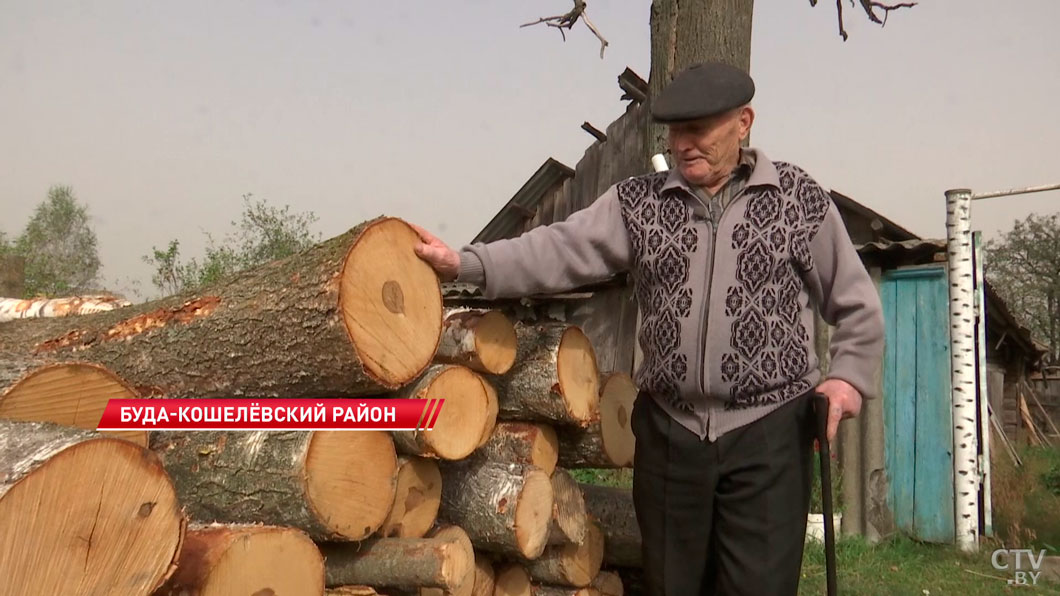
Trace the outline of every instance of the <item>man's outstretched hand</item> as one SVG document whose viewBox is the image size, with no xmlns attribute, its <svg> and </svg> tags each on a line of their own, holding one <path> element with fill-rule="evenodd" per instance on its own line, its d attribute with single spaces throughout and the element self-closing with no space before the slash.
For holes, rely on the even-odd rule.
<svg viewBox="0 0 1060 596">
<path fill-rule="evenodd" d="M 422 227 L 410 223 L 409 225 L 417 232 L 423 242 L 414 247 L 415 254 L 432 266 L 439 276 L 441 280 L 446 282 L 454 280 L 458 276 L 460 265 L 460 258 L 458 253 L 450 248 L 446 244 Z"/>
</svg>

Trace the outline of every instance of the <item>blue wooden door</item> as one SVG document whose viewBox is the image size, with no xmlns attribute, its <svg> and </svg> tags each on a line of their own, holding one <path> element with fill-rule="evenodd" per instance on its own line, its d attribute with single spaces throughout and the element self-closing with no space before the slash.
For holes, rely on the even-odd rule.
<svg viewBox="0 0 1060 596">
<path fill-rule="evenodd" d="M 890 493 L 890 503 L 898 528 L 911 536 L 924 541 L 951 543 L 955 540 L 950 357 L 947 282 L 944 267 L 902 269 L 884 273 L 881 290 L 886 326 L 886 346 L 883 375 L 885 426 L 885 451 Z"/>
</svg>

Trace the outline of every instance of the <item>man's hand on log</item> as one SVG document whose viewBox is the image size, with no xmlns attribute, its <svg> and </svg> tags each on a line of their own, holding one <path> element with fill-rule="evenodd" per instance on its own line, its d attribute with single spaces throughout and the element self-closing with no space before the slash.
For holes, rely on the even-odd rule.
<svg viewBox="0 0 1060 596">
<path fill-rule="evenodd" d="M 450 248 L 446 244 L 422 227 L 410 223 L 409 225 L 418 233 L 422 241 L 414 249 L 416 254 L 435 269 L 442 281 L 452 281 L 458 276 L 460 265 L 460 258 L 458 253 Z"/>
</svg>

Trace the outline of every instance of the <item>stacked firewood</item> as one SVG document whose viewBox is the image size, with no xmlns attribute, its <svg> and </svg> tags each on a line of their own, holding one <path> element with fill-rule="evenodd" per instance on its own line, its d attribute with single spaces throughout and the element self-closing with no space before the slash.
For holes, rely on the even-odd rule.
<svg viewBox="0 0 1060 596">
<path fill-rule="evenodd" d="M 91 315 L 0 323 L 0 529 L 0 594 L 440 594 L 623 594 L 622 580 L 606 568 L 639 566 L 639 539 L 629 491 L 578 484 L 568 469 L 630 467 L 634 448 L 629 419 L 636 390 L 626 373 L 599 373 L 593 346 L 578 327 L 558 322 L 515 323 L 501 310 L 445 306 L 436 274 L 413 253 L 417 234 L 403 221 L 380 217 L 306 251 L 192 293 Z M 93 432 L 109 398 L 266 398 L 391 397 L 446 400 L 432 431 L 418 432 L 345 431 Z"/>
</svg>

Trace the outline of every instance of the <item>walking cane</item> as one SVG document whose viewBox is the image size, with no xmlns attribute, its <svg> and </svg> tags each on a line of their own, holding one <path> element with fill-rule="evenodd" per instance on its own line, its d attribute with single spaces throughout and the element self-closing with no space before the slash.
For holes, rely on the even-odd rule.
<svg viewBox="0 0 1060 596">
<path fill-rule="evenodd" d="M 816 426 L 819 449 L 824 529 L 827 582 L 827 595 L 832 596 L 837 594 L 835 548 L 835 541 L 833 519 L 832 487 L 830 469 L 830 450 L 827 433 L 829 401 L 827 397 L 819 393 L 815 393 L 813 402 L 816 416 Z"/>
</svg>

